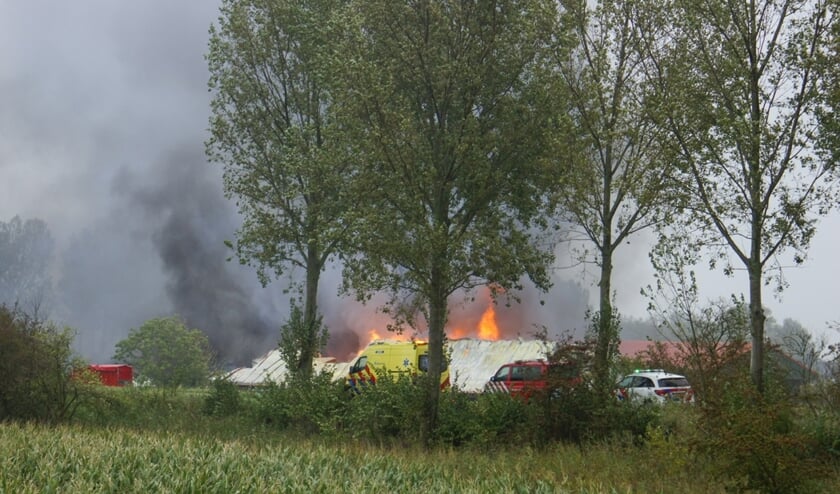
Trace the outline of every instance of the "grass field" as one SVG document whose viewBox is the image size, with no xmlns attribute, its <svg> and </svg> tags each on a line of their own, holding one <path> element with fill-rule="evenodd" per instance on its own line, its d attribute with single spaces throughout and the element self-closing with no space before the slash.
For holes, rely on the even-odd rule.
<svg viewBox="0 0 840 494">
<path fill-rule="evenodd" d="M 366 493 L 371 492 L 420 493 L 724 493 L 732 478 L 717 478 L 708 464 L 686 450 L 685 444 L 652 431 L 644 442 L 618 441 L 579 445 L 555 443 L 543 448 L 503 444 L 490 447 L 439 447 L 426 451 L 415 444 L 401 445 L 398 440 L 383 446 L 337 436 L 302 435 L 261 424 L 245 416 L 212 417 L 200 413 L 205 392 L 191 391 L 166 397 L 152 391 L 103 389 L 99 401 L 79 413 L 74 422 L 51 426 L 32 423 L 0 422 L 0 494 L 37 493 L 268 493 Z M 840 492 L 840 475 L 829 475 L 806 492 Z"/>
<path fill-rule="evenodd" d="M 270 444 L 260 440 L 223 440 L 186 433 L 157 433 L 124 429 L 65 426 L 50 427 L 30 424 L 2 424 L 0 428 L 1 469 L 0 491 L 7 493 L 78 492 L 167 492 L 190 493 L 280 492 L 288 493 L 377 492 L 471 493 L 556 492 L 594 493 L 613 492 L 719 492 L 707 481 L 646 460 L 643 453 L 605 447 L 582 450 L 572 447 L 560 447 L 546 451 L 523 450 L 480 453 L 473 451 L 437 451 L 431 454 L 425 451 L 370 448 L 357 444 L 338 445 L 278 438 Z"/>
</svg>

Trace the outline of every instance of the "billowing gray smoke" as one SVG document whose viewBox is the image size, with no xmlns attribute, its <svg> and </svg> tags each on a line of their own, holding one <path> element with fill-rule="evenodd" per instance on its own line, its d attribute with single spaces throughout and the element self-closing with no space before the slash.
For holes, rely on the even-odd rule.
<svg viewBox="0 0 840 494">
<path fill-rule="evenodd" d="M 264 352 L 276 342 L 280 321 L 262 312 L 261 297 L 254 292 L 263 289 L 257 284 L 253 270 L 241 268 L 237 262 L 226 262 L 234 254 L 223 242 L 232 237 L 238 221 L 230 204 L 225 200 L 215 174 L 207 173 L 208 164 L 201 153 L 181 150 L 162 160 L 157 169 L 163 180 L 148 187 L 139 187 L 135 184 L 123 182 L 117 185 L 145 215 L 151 231 L 153 245 L 160 256 L 166 278 L 166 292 L 175 313 L 184 318 L 188 325 L 205 331 L 222 364 L 247 365 L 253 357 Z"/>
<path fill-rule="evenodd" d="M 149 318 L 178 314 L 208 334 L 224 362 L 243 363 L 275 347 L 279 328 L 288 315 L 288 296 L 282 294 L 286 280 L 262 289 L 253 270 L 225 260 L 232 255 L 222 243 L 232 237 L 240 222 L 233 205 L 223 198 L 219 167 L 208 164 L 203 154 L 210 100 L 207 90 L 207 29 L 218 15 L 219 2 L 174 2 L 170 0 L 58 2 L 43 0 L 4 3 L 0 28 L 0 132 L 0 169 L 5 187 L 0 194 L 0 221 L 16 216 L 44 219 L 56 241 L 56 265 L 50 271 L 56 282 L 56 300 L 49 317 L 78 330 L 74 346 L 83 357 L 104 363 L 112 357 L 115 344 Z M 504 337 L 529 336 L 535 323 L 557 331 L 578 328 L 587 303 L 578 286 L 558 284 L 550 294 L 522 293 L 523 304 L 497 308 L 497 317 Z M 331 268 L 321 280 L 319 303 L 331 335 L 326 353 L 341 359 L 349 358 L 370 339 L 370 330 L 384 331 L 388 318 L 351 300 L 337 297 L 340 271 Z M 481 298 L 463 308 L 476 324 L 487 304 Z"/>
</svg>

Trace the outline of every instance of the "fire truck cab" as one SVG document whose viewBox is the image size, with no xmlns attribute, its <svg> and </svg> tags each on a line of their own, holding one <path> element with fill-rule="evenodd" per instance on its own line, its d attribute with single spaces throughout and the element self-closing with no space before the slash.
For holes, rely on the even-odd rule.
<svg viewBox="0 0 840 494">
<path fill-rule="evenodd" d="M 361 353 L 350 369 L 347 379 L 348 386 L 358 392 L 361 387 L 374 384 L 379 380 L 386 378 L 396 380 L 402 376 L 413 377 L 428 371 L 429 366 L 428 343 L 417 341 L 401 341 L 375 340 Z M 441 389 L 449 387 L 449 371 L 445 361 L 441 373 Z"/>
<path fill-rule="evenodd" d="M 502 365 L 485 385 L 484 391 L 491 393 L 506 393 L 513 396 L 524 395 L 530 395 L 533 391 L 544 389 L 547 385 L 548 362 L 541 360 L 521 360 Z"/>
<path fill-rule="evenodd" d="M 567 364 L 552 364 L 543 359 L 520 360 L 502 365 L 484 386 L 484 393 L 504 393 L 528 399 L 533 394 L 547 389 L 551 386 L 566 386 L 576 384 L 580 382 L 579 372 L 577 366 L 571 363 Z"/>
</svg>

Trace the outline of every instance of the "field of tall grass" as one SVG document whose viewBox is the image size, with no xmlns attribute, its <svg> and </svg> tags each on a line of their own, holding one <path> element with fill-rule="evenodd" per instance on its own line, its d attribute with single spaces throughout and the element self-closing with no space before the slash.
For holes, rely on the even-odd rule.
<svg viewBox="0 0 840 494">
<path fill-rule="evenodd" d="M 587 493 L 616 492 L 723 492 L 714 486 L 714 481 L 672 467 L 646 455 L 644 451 L 607 446 L 586 449 L 558 446 L 545 450 L 518 448 L 488 452 L 441 450 L 431 453 L 417 449 L 377 448 L 358 443 L 336 444 L 275 435 L 271 440 L 223 439 L 186 432 L 158 432 L 120 428 L 94 428 L 77 425 L 46 426 L 8 423 L 0 426 L 0 492 L 11 493 L 80 492 L 167 492 L 192 493 L 275 492 L 291 493 L 372 492 L 461 492 L 465 493 L 562 492 Z"/>
<path fill-rule="evenodd" d="M 745 486 L 731 473 L 713 467 L 715 454 L 691 452 L 688 443 L 673 434 L 691 427 L 691 414 L 675 407 L 640 439 L 631 437 L 580 443 L 557 441 L 539 445 L 496 437 L 492 442 L 468 443 L 458 447 L 441 443 L 427 450 L 410 438 L 398 435 L 382 441 L 343 432 L 313 434 L 308 426 L 302 429 L 262 420 L 255 393 L 238 393 L 239 403 L 226 414 L 208 414 L 208 397 L 214 396 L 213 390 L 182 390 L 168 395 L 153 389 L 118 389 L 99 387 L 88 396 L 72 421 L 49 425 L 32 422 L 0 422 L 0 493 L 132 493 L 136 492 L 191 493 L 435 492 L 492 493 L 733 493 L 733 486 Z M 788 485 L 778 492 L 840 492 L 840 474 L 833 469 L 807 486 Z M 520 413 L 522 408 L 509 408 L 507 412 Z"/>
</svg>

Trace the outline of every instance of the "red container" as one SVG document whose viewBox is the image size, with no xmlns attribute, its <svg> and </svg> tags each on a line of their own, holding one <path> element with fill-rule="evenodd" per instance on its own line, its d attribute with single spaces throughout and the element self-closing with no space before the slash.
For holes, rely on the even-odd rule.
<svg viewBox="0 0 840 494">
<path fill-rule="evenodd" d="M 89 369 L 97 373 L 100 377 L 103 384 L 107 386 L 120 386 L 131 385 L 133 382 L 133 369 L 130 365 L 122 364 L 90 364 Z"/>
</svg>

